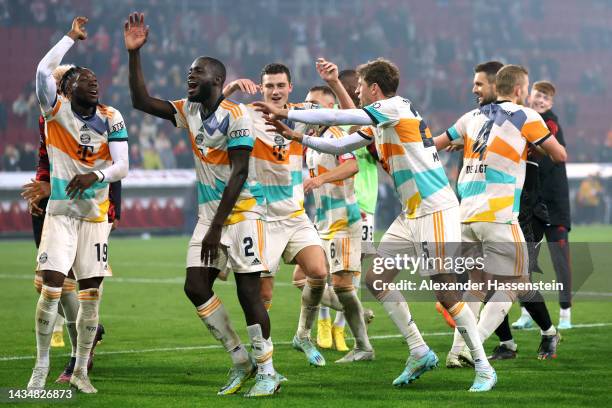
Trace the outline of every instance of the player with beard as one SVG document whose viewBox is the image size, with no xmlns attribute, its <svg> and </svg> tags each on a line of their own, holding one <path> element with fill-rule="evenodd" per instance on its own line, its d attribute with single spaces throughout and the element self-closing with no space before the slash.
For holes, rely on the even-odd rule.
<svg viewBox="0 0 612 408">
<path fill-rule="evenodd" d="M 523 66 L 507 65 L 497 71 L 495 82 L 496 99 L 463 115 L 446 133 L 435 138 L 436 148 L 441 149 L 447 147 L 452 141 L 463 139 L 464 147 L 464 160 L 458 183 L 458 190 L 461 200 L 462 244 L 470 244 L 462 256 L 474 258 L 478 256 L 484 258 L 484 270 L 470 270 L 470 279 L 476 282 L 488 282 L 493 281 L 509 283 L 526 282 L 529 270 L 527 248 L 523 232 L 517 227 L 522 189 L 524 182 L 528 143 L 539 146 L 557 162 L 566 160 L 566 151 L 550 133 L 541 117 L 534 110 L 522 106 L 527 96 L 529 83 L 528 72 Z M 516 296 L 527 296 L 526 291 L 497 290 L 489 297 L 485 291 L 473 290 L 465 293 L 464 298 L 476 316 L 481 302 L 488 300 L 481 313 L 478 328 L 480 339 L 484 342 L 503 320 Z M 482 93 L 478 103 L 487 102 L 487 96 L 494 97 L 493 89 L 489 87 L 490 92 Z M 461 349 L 454 346 L 452 352 L 458 353 Z"/>
<path fill-rule="evenodd" d="M 529 272 L 533 271 L 535 266 L 534 247 L 542 238 L 534 233 L 533 223 L 536 222 L 534 213 L 538 215 L 538 165 L 529 155 L 526 164 L 525 182 L 523 186 L 518 220 L 526 241 L 529 254 Z M 496 73 L 504 66 L 500 61 L 489 61 L 475 66 L 472 92 L 477 98 L 480 107 L 494 102 L 497 98 L 495 79 Z M 536 317 L 542 331 L 543 340 L 555 335 L 556 331 L 550 320 L 548 311 L 541 295 L 538 291 L 531 291 L 519 297 Z M 495 331 L 501 343 L 493 349 L 493 354 L 487 358 L 494 360 L 515 358 L 517 349 L 512 336 L 506 315 L 505 319 Z M 456 330 L 453 345 L 447 356 L 446 363 L 447 368 L 455 368 L 474 365 L 465 349 L 463 340 Z M 546 341 L 540 348 L 540 358 L 547 355 L 551 357 L 556 354 L 556 347 L 557 341 Z M 467 296 L 477 297 L 469 294 Z"/>
<path fill-rule="evenodd" d="M 383 236 L 374 265 L 381 265 L 383 270 L 377 271 L 371 268 L 366 276 L 366 283 L 370 291 L 381 303 L 406 340 L 410 354 L 403 371 L 393 382 L 393 386 L 406 386 L 437 366 L 438 358 L 425 342 L 413 319 L 403 295 L 398 291 L 384 286 L 398 275 L 400 269 L 386 265 L 388 259 L 403 254 L 412 258 L 429 257 L 443 258 L 455 250 L 446 244 L 460 242 L 458 201 L 449 184 L 427 125 L 410 101 L 396 94 L 399 83 L 399 69 L 390 61 L 380 58 L 358 67 L 359 81 L 358 93 L 363 109 L 330 109 L 288 110 L 263 102 L 256 102 L 257 109 L 267 114 L 268 123 L 285 137 L 325 153 L 342 154 L 374 143 L 384 168 L 391 176 L 402 203 L 402 212 Z M 435 291 L 436 296 L 454 318 L 470 346 L 476 365 L 476 377 L 470 391 L 475 392 L 489 391 L 496 383 L 496 373 L 488 362 L 479 339 L 474 315 L 460 300 L 457 291 Z M 329 140 L 299 134 L 284 124 L 283 119 L 319 125 L 350 124 L 365 126 L 342 139 Z M 432 281 L 442 283 L 456 282 L 454 271 L 433 267 L 421 268 L 421 273 L 430 277 Z M 350 98 L 340 81 L 329 83 L 341 102 Z"/>
<path fill-rule="evenodd" d="M 199 219 L 188 248 L 186 275 L 184 290 L 201 320 L 230 355 L 233 363 L 227 383 L 219 390 L 218 395 L 234 394 L 255 374 L 256 382 L 245 395 L 249 397 L 270 396 L 280 389 L 280 378 L 274 369 L 272 360 L 273 348 L 269 316 L 260 297 L 260 273 L 267 271 L 264 242 L 265 238 L 263 218 L 265 210 L 261 184 L 257 183 L 253 162 L 250 158 L 254 143 L 253 123 L 244 105 L 225 99 L 222 92 L 226 74 L 225 66 L 217 59 L 210 57 L 198 57 L 192 63 L 187 76 L 187 98 L 171 101 L 150 97 L 147 91 L 140 61 L 140 49 L 146 42 L 149 30 L 141 13 L 130 14 L 124 29 L 125 46 L 129 54 L 129 83 L 133 106 L 137 109 L 171 122 L 177 127 L 188 130 L 194 154 L 199 206 Z M 244 314 L 253 349 L 254 362 L 233 328 L 228 313 L 212 288 L 219 272 L 230 267 L 235 275 L 238 298 Z"/>
</svg>

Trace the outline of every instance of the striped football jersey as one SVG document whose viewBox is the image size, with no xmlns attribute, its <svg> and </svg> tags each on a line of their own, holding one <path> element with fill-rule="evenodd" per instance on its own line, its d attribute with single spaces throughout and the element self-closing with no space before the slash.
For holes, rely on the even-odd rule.
<svg viewBox="0 0 612 408">
<path fill-rule="evenodd" d="M 540 144 L 550 136 L 548 128 L 538 113 L 529 108 L 506 101 L 486 105 L 466 113 L 446 132 L 451 141 L 462 137 L 464 141 L 464 157 L 457 188 L 461 200 L 460 209 L 462 222 L 487 222 L 517 224 L 520 207 L 520 199 L 524 181 L 527 155 L 527 143 Z"/>
<path fill-rule="evenodd" d="M 276 221 L 296 217 L 305 213 L 304 207 L 303 178 L 302 174 L 303 158 L 303 146 L 297 142 L 288 140 L 279 134 L 267 130 L 270 126 L 266 125 L 262 114 L 254 110 L 253 106 L 249 105 L 248 109 L 253 119 L 255 136 L 255 143 L 252 155 L 258 180 L 261 184 L 266 201 L 266 221 Z M 290 121 L 284 121 L 290 128 L 303 133 L 312 128 L 307 125 Z M 288 109 L 298 109 L 311 108 L 315 105 L 307 103 L 301 104 L 288 104 Z"/>
<path fill-rule="evenodd" d="M 395 188 L 401 199 L 403 211 L 408 218 L 416 218 L 457 206 L 457 199 L 449 183 L 429 129 L 423 119 L 408 100 L 399 96 L 378 101 L 363 108 L 376 125 L 362 128 L 360 132 L 363 137 L 374 140 L 383 167 L 392 177 Z"/>
<path fill-rule="evenodd" d="M 205 118 L 201 110 L 201 104 L 183 99 L 169 102 L 175 107 L 175 123 L 178 128 L 184 128 L 188 130 L 194 156 L 197 184 L 197 192 L 199 208 L 199 219 L 205 223 L 210 223 L 217 211 L 224 190 L 231 174 L 231 169 L 228 151 L 234 149 L 245 149 L 252 150 L 254 145 L 253 130 L 253 123 L 249 113 L 244 105 L 230 100 L 221 98 L 215 110 Z M 233 224 L 248 219 L 262 219 L 265 209 L 265 201 L 261 187 L 256 178 L 253 160 L 249 161 L 249 172 L 247 180 L 230 214 L 226 220 L 225 225 Z"/>
<path fill-rule="evenodd" d="M 73 111 L 69 100 L 59 95 L 52 110 L 44 114 L 46 140 L 50 169 L 51 192 L 46 211 L 53 215 L 64 215 L 92 222 L 106 222 L 109 205 L 109 183 L 104 181 L 95 183 L 84 192 L 81 198 L 71 199 L 67 196 L 65 189 L 74 176 L 108 168 L 113 164 L 108 143 L 115 141 L 128 141 L 128 136 L 125 124 L 119 111 L 110 106 L 98 105 L 95 114 L 88 118 L 82 117 Z"/>
<path fill-rule="evenodd" d="M 313 190 L 315 206 L 315 224 L 322 239 L 330 240 L 339 232 L 347 232 L 349 227 L 361 221 L 360 209 L 355 196 L 354 176 L 342 180 L 323 184 L 318 188 Z M 355 160 L 355 156 L 351 153 L 347 153 L 340 156 L 319 152 L 313 149 L 306 149 L 306 162 L 311 178 L 317 177 L 337 167 L 347 160 Z M 319 137 L 332 139 L 344 137 L 346 133 L 338 127 L 322 127 Z"/>
</svg>

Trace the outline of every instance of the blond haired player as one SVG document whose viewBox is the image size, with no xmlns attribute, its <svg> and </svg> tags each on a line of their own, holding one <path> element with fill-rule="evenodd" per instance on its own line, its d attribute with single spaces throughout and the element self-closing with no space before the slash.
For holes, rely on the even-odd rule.
<svg viewBox="0 0 612 408">
<path fill-rule="evenodd" d="M 462 242 L 470 245 L 463 256 L 484 256 L 484 271 L 470 271 L 471 279 L 485 282 L 497 281 L 507 283 L 526 282 L 529 264 L 526 243 L 518 221 L 521 194 L 524 182 L 528 143 L 542 148 L 553 160 L 563 162 L 566 158 L 565 150 L 551 134 L 538 113 L 523 105 L 528 93 L 529 80 L 528 72 L 524 67 L 516 65 L 506 65 L 497 72 L 495 83 L 497 97 L 495 101 L 481 106 L 463 115 L 446 133 L 435 138 L 436 147 L 441 150 L 456 140 L 464 140 L 464 157 L 457 188 L 460 196 L 461 226 Z M 483 343 L 503 320 L 518 292 L 507 290 L 496 290 L 481 312 L 478 327 L 480 338 Z M 466 293 L 464 298 L 475 315 L 486 296 L 486 291 L 474 290 Z M 454 343 L 461 340 L 456 334 Z"/>
<path fill-rule="evenodd" d="M 396 190 L 402 201 L 402 212 L 383 236 L 378 252 L 381 258 L 393 257 L 397 254 L 398 244 L 405 255 L 415 258 L 428 253 L 443 257 L 446 242 L 458 242 L 460 238 L 458 204 L 438 156 L 429 129 L 410 101 L 396 94 L 399 83 L 399 68 L 389 61 L 379 58 L 358 67 L 359 81 L 358 93 L 363 109 L 346 109 L 342 110 L 324 109 L 288 111 L 266 103 L 256 102 L 257 108 L 268 115 L 269 123 L 285 136 L 322 152 L 340 154 L 374 143 L 386 171 L 391 175 Z M 365 280 L 368 288 L 382 304 L 408 343 L 410 354 L 404 370 L 392 383 L 396 386 L 407 385 L 438 365 L 438 358 L 425 342 L 413 320 L 403 295 L 397 290 L 391 290 L 377 284 L 391 283 L 400 271 L 395 268 L 385 268 L 381 275 L 369 270 Z M 452 315 L 463 333 L 476 361 L 476 378 L 470 391 L 487 391 L 495 384 L 495 373 L 487 360 L 478 337 L 474 315 L 453 292 L 446 295 L 436 290 L 436 296 Z M 352 124 L 365 126 L 362 130 L 340 139 L 330 140 L 298 135 L 278 120 L 283 118 L 311 124 Z M 420 271 L 438 282 L 449 282 L 455 279 L 454 273 L 429 269 Z M 338 80 L 330 85 L 341 101 L 350 98 Z"/>
<path fill-rule="evenodd" d="M 49 159 L 51 167 L 51 191 L 38 254 L 39 268 L 42 272 L 43 284 L 36 310 L 37 359 L 28 387 L 32 389 L 44 388 L 49 369 L 49 345 L 65 278 L 72 268 L 79 285 L 79 309 L 76 321 L 77 335 L 77 347 L 75 367 L 70 380 L 71 385 L 86 393 L 97 393 L 87 376 L 87 363 L 98 325 L 98 311 L 100 299 L 100 286 L 104 277 L 111 274 L 108 264 L 108 235 L 109 225 L 107 221 L 109 183 L 124 178 L 128 171 L 127 132 L 121 114 L 112 107 L 99 104 L 97 78 L 90 69 L 76 67 L 77 76 L 71 84 L 71 99 L 58 95 L 56 82 L 52 73 L 75 42 L 87 38 L 85 27 L 88 18 L 78 17 L 73 20 L 71 30 L 45 56 L 38 65 L 36 76 L 36 93 L 44 115 Z"/>
</svg>

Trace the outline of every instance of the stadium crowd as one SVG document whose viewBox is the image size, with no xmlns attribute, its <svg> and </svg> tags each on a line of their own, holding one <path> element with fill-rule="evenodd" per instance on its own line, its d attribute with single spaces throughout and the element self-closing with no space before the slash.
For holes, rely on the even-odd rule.
<svg viewBox="0 0 612 408">
<path fill-rule="evenodd" d="M 452 118 L 473 104 L 470 83 L 473 65 L 490 57 L 528 65 L 533 79 L 549 79 L 560 84 L 559 111 L 567 136 L 571 162 L 612 161 L 612 131 L 605 115 L 587 126 L 576 124 L 582 113 L 584 98 L 607 99 L 611 79 L 603 75 L 604 60 L 591 64 L 585 70 L 563 71 L 563 65 L 572 65 L 561 50 L 571 48 L 577 58 L 612 46 L 612 28 L 599 24 L 599 19 L 590 19 L 592 26 L 569 25 L 563 32 L 552 33 L 546 29 L 551 18 L 552 1 L 535 2 L 519 1 L 509 5 L 479 1 L 473 6 L 440 0 L 435 3 L 439 13 L 424 13 L 417 2 L 409 7 L 398 7 L 399 0 L 388 0 L 374 3 L 363 1 L 339 1 L 285 2 L 266 0 L 232 2 L 230 19 L 228 5 L 221 1 L 197 2 L 187 0 L 171 2 L 133 0 L 122 2 L 79 2 L 82 13 L 92 16 L 89 40 L 78 45 L 75 62 L 93 68 L 102 82 L 102 101 L 125 112 L 131 138 L 130 156 L 132 168 L 155 169 L 190 168 L 194 164 L 185 136 L 168 125 L 150 118 L 143 121 L 130 106 L 127 79 L 127 59 L 123 52 L 120 22 L 134 8 L 165 10 L 150 14 L 149 24 L 154 27 L 149 46 L 156 57 L 145 59 L 145 73 L 152 85 L 151 93 L 171 98 L 185 94 L 185 68 L 197 54 L 212 54 L 227 62 L 229 78 L 248 77 L 256 79 L 262 66 L 271 61 L 283 61 L 292 68 L 294 85 L 293 100 L 300 100 L 311 85 L 320 82 L 314 68 L 314 58 L 324 56 L 342 67 L 351 67 L 379 55 L 391 57 L 402 70 L 404 79 L 399 93 L 410 96 L 425 114 L 433 131 L 444 128 Z M 0 94 L 0 122 L 2 171 L 33 170 L 39 109 L 35 99 L 33 76 L 14 97 Z M 64 0 L 0 1 L 0 27 L 50 27 L 54 32 L 49 43 L 57 41 L 74 13 L 74 2 Z M 32 133 L 32 139 L 16 141 L 7 136 L 7 120 L 17 120 Z M 454 16 L 445 26 L 439 26 L 432 14 Z M 363 18 L 369 20 L 365 30 L 352 30 Z M 562 77 L 562 71 L 576 76 L 569 79 Z M 541 22 L 542 30 L 533 30 L 537 21 Z M 603 2 L 592 1 L 594 7 Z"/>
</svg>

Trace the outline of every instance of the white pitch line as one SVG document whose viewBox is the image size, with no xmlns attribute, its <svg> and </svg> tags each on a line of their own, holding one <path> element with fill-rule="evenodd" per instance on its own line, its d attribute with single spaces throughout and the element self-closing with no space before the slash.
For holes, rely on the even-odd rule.
<svg viewBox="0 0 612 408">
<path fill-rule="evenodd" d="M 223 347 L 219 345 L 208 345 L 204 346 L 193 346 L 173 347 L 155 348 L 135 350 L 100 351 L 96 351 L 96 355 L 110 355 L 133 354 L 183 351 L 220 349 Z M 573 329 L 577 329 L 601 327 L 605 327 L 612 326 L 612 322 L 602 323 L 578 324 L 573 325 Z M 28 356 L 14 356 L 0 357 L 0 362 L 6 361 L 25 360 L 32 360 L 36 358 L 35 354 Z M 395 334 L 390 334 L 386 335 L 378 335 L 368 337 L 372 340 L 381 340 L 401 338 L 403 335 Z M 422 333 L 423 337 L 444 336 L 449 336 L 453 335 L 453 331 L 440 332 Z M 274 345 L 281 345 L 285 346 L 293 344 L 291 342 L 274 342 Z M 70 353 L 63 353 L 58 356 L 70 356 Z M 536 330 L 536 328 L 531 328 L 524 331 L 531 331 Z"/>
<path fill-rule="evenodd" d="M 113 276 L 106 279 L 106 284 L 120 283 L 137 284 L 184 284 L 185 277 L 181 276 L 162 278 L 147 278 L 127 277 Z M 612 292 L 579 291 L 574 294 L 574 296 L 597 297 L 612 297 Z M 27 280 L 33 280 L 33 274 L 4 274 L 0 273 L 0 279 Z M 235 285 L 235 281 L 223 281 L 218 279 L 215 284 L 224 285 Z M 274 286 L 286 287 L 293 286 L 290 282 L 275 282 Z"/>
</svg>

